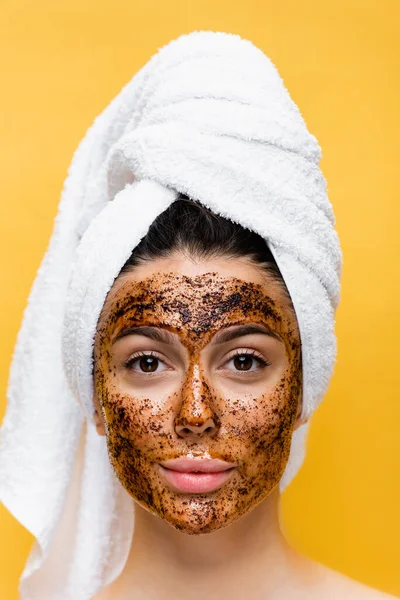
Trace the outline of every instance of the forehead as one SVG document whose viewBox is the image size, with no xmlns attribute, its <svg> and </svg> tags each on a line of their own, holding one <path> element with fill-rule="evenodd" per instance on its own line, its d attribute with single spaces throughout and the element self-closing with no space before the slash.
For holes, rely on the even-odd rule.
<svg viewBox="0 0 400 600">
<path fill-rule="evenodd" d="M 282 295 L 280 286 L 265 270 L 242 257 L 236 258 L 221 258 L 197 260 L 179 253 L 175 253 L 170 256 L 151 260 L 137 266 L 133 269 L 119 276 L 112 287 L 108 298 L 109 302 L 133 288 L 139 291 L 144 289 L 161 291 L 170 287 L 173 278 L 176 278 L 172 285 L 179 286 L 173 290 L 178 294 L 188 294 L 199 297 L 203 295 L 205 287 L 210 284 L 209 280 L 211 275 L 213 285 L 225 285 L 227 289 L 237 282 L 241 284 L 253 284 L 253 289 L 257 288 L 258 292 L 266 294 L 278 301 Z"/>
<path fill-rule="evenodd" d="M 278 331 L 286 324 L 293 324 L 293 314 L 284 299 L 279 284 L 271 278 L 261 276 L 257 271 L 245 270 L 246 280 L 235 276 L 231 272 L 211 271 L 188 275 L 178 271 L 155 271 L 150 274 L 141 273 L 135 269 L 118 278 L 111 289 L 104 305 L 100 321 L 102 325 L 122 327 L 128 322 L 132 325 L 148 324 L 180 330 L 185 328 L 199 334 L 224 326 L 254 321 L 273 323 Z"/>
</svg>

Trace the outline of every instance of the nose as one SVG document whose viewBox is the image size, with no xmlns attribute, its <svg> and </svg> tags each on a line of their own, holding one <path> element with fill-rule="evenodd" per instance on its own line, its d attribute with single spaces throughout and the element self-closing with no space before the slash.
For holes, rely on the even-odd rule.
<svg viewBox="0 0 400 600">
<path fill-rule="evenodd" d="M 197 437 L 205 434 L 212 437 L 219 431 L 219 422 L 218 418 L 212 409 L 212 394 L 209 387 L 201 373 L 200 366 L 196 364 L 190 367 L 181 390 L 181 396 L 182 400 L 179 412 L 176 417 L 175 422 L 175 430 L 179 437 Z"/>
</svg>

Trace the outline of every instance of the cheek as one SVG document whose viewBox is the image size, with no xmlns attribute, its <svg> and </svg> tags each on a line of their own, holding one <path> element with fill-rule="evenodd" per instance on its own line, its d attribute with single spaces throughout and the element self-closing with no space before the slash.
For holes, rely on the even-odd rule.
<svg viewBox="0 0 400 600">
<path fill-rule="evenodd" d="M 271 391 L 255 398 L 251 397 L 238 401 L 233 402 L 228 410 L 224 420 L 230 434 L 232 454 L 237 459 L 241 458 L 241 470 L 244 477 L 249 480 L 259 480 L 260 487 L 264 487 L 268 481 L 275 484 L 282 474 L 289 455 L 293 430 L 293 426 L 296 416 L 301 380 L 297 369 L 284 374 Z"/>
<path fill-rule="evenodd" d="M 149 398 L 133 396 L 120 391 L 117 385 L 106 381 L 102 391 L 102 403 L 108 430 L 110 437 L 117 435 L 122 436 L 130 440 L 132 444 L 138 448 L 150 446 L 155 437 L 162 437 L 167 436 L 170 421 L 172 420 L 172 413 L 171 409 L 167 403 L 163 406 L 156 404 Z"/>
<path fill-rule="evenodd" d="M 266 393 L 255 396 L 247 394 L 235 400 L 228 399 L 224 401 L 225 408 L 223 416 L 225 424 L 229 424 L 241 438 L 255 439 L 257 437 L 273 438 L 281 427 L 283 422 L 293 421 L 297 410 L 297 406 L 300 389 L 299 384 L 299 378 L 296 372 L 290 373 L 286 371 L 272 389 Z"/>
<path fill-rule="evenodd" d="M 107 445 L 110 462 L 118 478 L 125 489 L 139 502 L 146 507 L 154 504 L 154 490 L 158 487 L 154 485 L 154 474 L 150 467 L 152 461 L 167 435 L 163 432 L 160 419 L 155 419 L 153 414 L 152 405 L 149 399 L 141 399 L 125 395 L 119 392 L 116 385 L 106 380 L 102 389 L 102 396 L 101 401 L 104 411 L 107 427 Z"/>
<path fill-rule="evenodd" d="M 147 473 L 149 465 L 159 461 L 165 454 L 173 450 L 174 442 L 174 418 L 176 410 L 176 394 L 166 395 L 153 394 L 149 397 L 129 394 L 123 388 L 118 381 L 118 377 L 113 377 L 111 371 L 103 377 L 99 377 L 101 384 L 98 388 L 99 398 L 104 411 L 107 434 L 107 443 L 110 461 L 124 486 L 131 491 L 138 483 L 133 484 L 132 473 L 139 478 L 140 471 L 142 477 L 151 478 L 151 474 Z"/>
<path fill-rule="evenodd" d="M 131 393 L 127 393 L 126 387 L 119 379 L 116 366 L 110 361 L 106 357 L 104 352 L 98 363 L 95 372 L 95 384 L 97 396 L 103 410 L 107 429 L 110 436 L 117 433 L 122 436 L 132 438 L 134 434 L 139 444 L 141 439 L 149 430 L 152 431 L 160 427 L 154 423 L 154 408 L 150 399 L 143 397 L 137 397 Z"/>
</svg>

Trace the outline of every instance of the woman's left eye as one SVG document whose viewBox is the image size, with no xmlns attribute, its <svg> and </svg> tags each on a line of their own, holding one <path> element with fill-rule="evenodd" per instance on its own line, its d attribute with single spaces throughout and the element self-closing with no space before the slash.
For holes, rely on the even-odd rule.
<svg viewBox="0 0 400 600">
<path fill-rule="evenodd" d="M 232 361 L 236 371 L 244 372 L 249 371 L 253 371 L 265 368 L 271 364 L 263 357 L 254 351 L 250 352 L 246 351 L 239 351 L 229 358 L 227 362 L 228 363 Z M 251 367 L 256 363 L 259 365 L 254 368 Z"/>
</svg>

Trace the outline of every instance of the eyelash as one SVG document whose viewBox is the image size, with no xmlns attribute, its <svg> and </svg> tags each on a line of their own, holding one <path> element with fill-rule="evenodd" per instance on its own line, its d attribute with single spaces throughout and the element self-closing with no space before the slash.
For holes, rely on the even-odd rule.
<svg viewBox="0 0 400 600">
<path fill-rule="evenodd" d="M 236 350 L 234 354 L 230 356 L 227 360 L 227 362 L 232 360 L 233 359 L 237 356 L 250 356 L 258 361 L 260 365 L 259 369 L 264 368 L 271 365 L 272 364 L 268 361 L 260 354 L 254 350 L 253 351 L 243 350 L 239 350 Z"/>
<path fill-rule="evenodd" d="M 226 362 L 233 360 L 237 356 L 244 356 L 242 355 L 250 356 L 254 358 L 258 361 L 260 365 L 257 370 L 260 369 L 264 369 L 272 364 L 268 361 L 260 354 L 255 351 L 241 350 L 239 349 L 232 355 L 228 358 Z M 124 367 L 129 368 L 140 358 L 151 357 L 157 358 L 161 362 L 165 363 L 160 356 L 156 352 L 152 351 L 146 352 L 142 351 L 134 354 L 125 362 L 123 364 Z M 254 370 L 248 371 L 241 371 L 237 370 L 238 373 L 254 372 Z M 141 374 L 146 375 L 152 375 L 152 373 L 147 373 L 141 372 Z"/>
<path fill-rule="evenodd" d="M 144 357 L 153 357 L 163 362 L 156 352 L 152 351 L 147 351 L 149 352 L 138 352 L 133 355 L 125 362 L 123 364 L 124 367 L 129 368 L 132 366 L 137 359 Z"/>
</svg>

